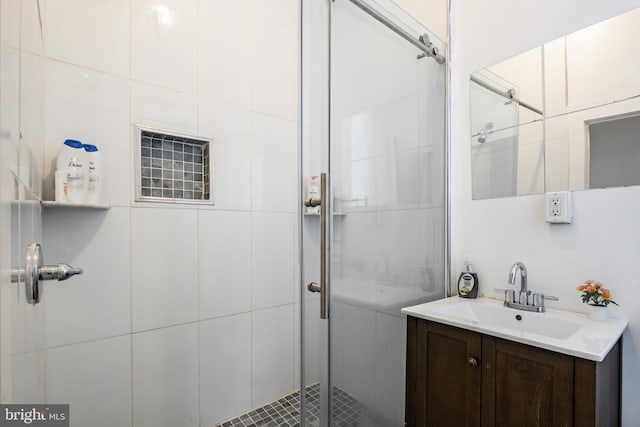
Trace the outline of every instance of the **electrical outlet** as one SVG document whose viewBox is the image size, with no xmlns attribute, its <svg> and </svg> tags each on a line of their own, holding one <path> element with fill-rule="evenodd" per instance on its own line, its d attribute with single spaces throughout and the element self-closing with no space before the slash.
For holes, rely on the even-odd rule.
<svg viewBox="0 0 640 427">
<path fill-rule="evenodd" d="M 567 191 L 560 192 L 546 193 L 545 209 L 546 222 L 554 224 L 567 224 L 572 222 L 572 202 L 571 193 Z"/>
</svg>

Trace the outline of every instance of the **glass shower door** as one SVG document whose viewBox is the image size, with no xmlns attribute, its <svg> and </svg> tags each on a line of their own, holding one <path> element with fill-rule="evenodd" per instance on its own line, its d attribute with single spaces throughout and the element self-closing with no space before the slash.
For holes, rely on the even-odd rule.
<svg viewBox="0 0 640 427">
<path fill-rule="evenodd" d="M 404 422 L 406 320 L 400 308 L 441 298 L 445 291 L 445 65 L 423 55 L 421 50 L 389 27 L 389 23 L 414 39 L 426 43 L 431 42 L 443 53 L 444 45 L 390 1 L 337 0 L 303 7 L 302 124 L 302 178 L 305 183 L 312 176 L 327 172 L 327 245 L 326 256 L 328 319 L 320 319 L 320 296 L 304 288 L 320 278 L 321 218 L 309 213 L 301 216 L 303 243 L 301 286 L 302 346 L 302 387 L 306 388 L 302 409 L 304 425 L 359 426 L 402 426 Z"/>
</svg>

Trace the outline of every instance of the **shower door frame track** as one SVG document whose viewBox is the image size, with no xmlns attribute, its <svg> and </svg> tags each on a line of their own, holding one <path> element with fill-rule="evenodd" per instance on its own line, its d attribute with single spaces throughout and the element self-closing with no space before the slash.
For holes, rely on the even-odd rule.
<svg viewBox="0 0 640 427">
<path fill-rule="evenodd" d="M 446 59 L 443 55 L 439 54 L 438 49 L 433 46 L 428 40 L 428 36 L 422 35 L 417 41 L 413 36 L 373 8 L 361 0 L 348 0 L 353 4 L 384 25 L 388 28 L 423 52 L 418 58 L 419 59 L 425 56 L 432 57 L 439 63 L 441 64 L 445 63 Z"/>
</svg>

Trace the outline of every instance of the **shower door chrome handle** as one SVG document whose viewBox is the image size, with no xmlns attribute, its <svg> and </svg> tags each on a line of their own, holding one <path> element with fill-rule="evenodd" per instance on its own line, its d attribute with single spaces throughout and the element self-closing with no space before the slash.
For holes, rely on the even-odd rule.
<svg viewBox="0 0 640 427">
<path fill-rule="evenodd" d="M 321 180 L 320 199 L 310 199 L 305 201 L 305 206 L 310 207 L 320 206 L 320 234 L 321 232 L 320 247 L 321 256 L 320 263 L 320 284 L 313 282 L 308 284 L 307 289 L 312 292 L 320 292 L 320 319 L 328 319 L 327 288 L 327 222 L 328 218 L 327 199 L 327 173 L 321 173 Z"/>
</svg>

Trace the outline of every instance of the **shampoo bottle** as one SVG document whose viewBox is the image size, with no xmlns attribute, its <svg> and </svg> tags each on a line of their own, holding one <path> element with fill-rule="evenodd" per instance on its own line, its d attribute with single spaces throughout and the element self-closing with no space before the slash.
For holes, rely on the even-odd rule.
<svg viewBox="0 0 640 427">
<path fill-rule="evenodd" d="M 84 144 L 85 156 L 85 161 L 87 168 L 87 202 L 91 204 L 96 204 L 100 203 L 103 178 L 103 173 L 101 159 L 101 155 L 96 145 Z"/>
<path fill-rule="evenodd" d="M 465 266 L 464 270 L 461 274 L 458 281 L 458 292 L 460 297 L 467 298 L 476 298 L 477 296 L 479 283 L 477 274 L 473 272 L 473 267 L 469 259 L 465 257 Z"/>
<path fill-rule="evenodd" d="M 82 204 L 86 202 L 86 176 L 84 160 L 84 154 L 85 152 L 83 143 L 77 140 L 67 139 L 64 143 L 59 152 L 57 158 L 57 171 L 63 171 L 67 178 L 56 180 L 56 185 L 61 186 L 65 186 L 67 188 L 57 189 L 55 193 L 66 195 L 66 202 Z"/>
</svg>

